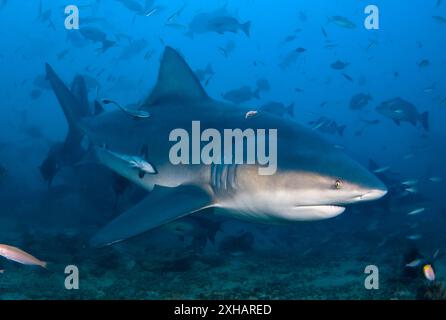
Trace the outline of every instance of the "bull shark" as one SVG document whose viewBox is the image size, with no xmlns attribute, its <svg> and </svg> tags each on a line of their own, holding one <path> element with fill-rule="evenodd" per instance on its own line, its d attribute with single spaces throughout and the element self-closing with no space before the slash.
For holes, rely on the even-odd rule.
<svg viewBox="0 0 446 320">
<path fill-rule="evenodd" d="M 138 108 L 150 113 L 150 118 L 136 119 L 119 110 L 109 111 L 96 116 L 78 118 L 75 112 L 64 110 L 68 123 L 86 136 L 92 146 L 91 150 L 97 161 L 150 192 L 138 203 L 101 228 L 90 240 L 91 246 L 98 247 L 110 245 L 138 235 L 186 216 L 206 210 L 251 221 L 270 223 L 285 223 L 297 221 L 308 221 L 332 218 L 344 212 L 346 206 L 354 203 L 379 199 L 387 193 L 386 186 L 364 167 L 324 140 L 318 134 L 293 121 L 260 110 L 255 117 L 245 118 L 246 113 L 251 109 L 215 100 L 207 95 L 194 73 L 179 53 L 171 47 L 166 47 L 162 55 L 158 78 L 153 90 Z M 258 169 L 262 164 L 173 164 L 169 159 L 170 143 L 169 134 L 176 128 L 191 128 L 191 122 L 199 120 L 203 129 L 212 128 L 221 132 L 225 129 L 277 129 L 277 169 L 273 175 L 260 175 Z M 125 161 L 125 157 L 115 157 L 116 152 L 122 155 L 138 155 L 144 145 L 148 146 L 148 160 L 157 173 L 141 175 Z"/>
</svg>

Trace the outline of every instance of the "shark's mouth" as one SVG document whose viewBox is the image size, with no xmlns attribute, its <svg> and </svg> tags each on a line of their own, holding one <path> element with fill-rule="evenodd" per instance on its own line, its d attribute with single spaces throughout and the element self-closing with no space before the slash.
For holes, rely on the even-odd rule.
<svg viewBox="0 0 446 320">
<path fill-rule="evenodd" d="M 315 220 L 326 219 L 334 217 L 344 212 L 345 211 L 345 207 L 333 205 L 306 205 L 302 206 L 298 206 L 294 207 L 294 213 L 299 216 L 299 219 L 306 220 Z"/>
</svg>

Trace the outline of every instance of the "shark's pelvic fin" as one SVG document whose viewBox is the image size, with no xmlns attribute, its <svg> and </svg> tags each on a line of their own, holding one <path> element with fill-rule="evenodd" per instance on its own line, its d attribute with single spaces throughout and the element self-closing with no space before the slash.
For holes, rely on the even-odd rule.
<svg viewBox="0 0 446 320">
<path fill-rule="evenodd" d="M 103 247 L 129 238 L 165 224 L 211 205 L 211 196 L 204 190 L 196 186 L 189 185 L 185 185 L 174 188 L 156 186 L 150 194 L 135 206 L 116 218 L 98 232 L 90 241 L 91 245 L 95 247 Z"/>
<path fill-rule="evenodd" d="M 201 85 L 199 81 L 194 73 L 177 51 L 170 47 L 166 47 L 162 57 L 157 82 L 152 92 L 147 100 L 143 103 L 142 107 L 149 105 L 159 104 L 172 99 L 178 98 L 183 100 L 197 100 L 210 99 Z"/>
</svg>

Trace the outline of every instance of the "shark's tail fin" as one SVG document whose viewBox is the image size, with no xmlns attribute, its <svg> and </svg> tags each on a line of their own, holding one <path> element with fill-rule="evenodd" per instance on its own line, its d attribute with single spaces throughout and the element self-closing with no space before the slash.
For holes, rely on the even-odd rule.
<svg viewBox="0 0 446 320">
<path fill-rule="evenodd" d="M 249 21 L 241 25 L 243 32 L 247 35 L 245 36 L 250 37 L 250 32 L 251 22 Z"/>
<path fill-rule="evenodd" d="M 69 132 L 67 136 L 67 142 L 74 143 L 74 144 L 79 143 L 82 138 L 82 133 L 79 126 L 79 121 L 81 116 L 81 112 L 79 110 L 80 103 L 74 94 L 68 88 L 58 76 L 50 65 L 46 63 L 46 76 L 60 105 L 67 120 L 69 128 Z"/>
<path fill-rule="evenodd" d="M 426 131 L 429 131 L 429 123 L 428 118 L 429 114 L 428 111 L 423 112 L 425 113 L 420 114 L 420 121 L 423 127 Z"/>
<path fill-rule="evenodd" d="M 347 125 L 342 125 L 338 127 L 338 131 L 341 137 L 342 136 L 343 136 L 346 126 Z"/>
<path fill-rule="evenodd" d="M 68 133 L 64 143 L 59 147 L 51 148 L 41 167 L 41 172 L 44 179 L 48 182 L 50 187 L 53 178 L 61 167 L 69 165 L 73 165 L 80 160 L 84 152 L 82 145 L 83 134 L 79 124 L 80 119 L 91 114 L 88 103 L 87 92 L 84 79 L 80 76 L 76 77 L 73 83 L 72 90 L 69 89 L 57 75 L 50 65 L 46 63 L 46 76 L 60 105 L 68 123 Z"/>
</svg>

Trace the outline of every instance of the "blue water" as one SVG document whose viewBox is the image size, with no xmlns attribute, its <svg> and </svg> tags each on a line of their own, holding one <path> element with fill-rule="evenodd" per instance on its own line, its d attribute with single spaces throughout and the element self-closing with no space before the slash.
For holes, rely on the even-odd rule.
<svg viewBox="0 0 446 320">
<path fill-rule="evenodd" d="M 0 243 L 16 246 L 48 262 L 48 270 L 22 265 L 0 258 L 0 299 L 91 299 L 114 298 L 133 299 L 212 298 L 279 299 L 402 299 L 445 298 L 446 260 L 446 218 L 445 191 L 446 88 L 444 83 L 446 19 L 446 4 L 441 1 L 373 1 L 379 9 L 379 30 L 369 30 L 364 27 L 366 1 L 285 1 L 148 1 L 147 15 L 134 13 L 118 1 L 29 1 L 25 3 L 0 0 L 0 166 Z M 273 100 L 288 105 L 294 102 L 294 121 L 317 132 L 312 122 L 323 116 L 347 127 L 343 134 L 318 133 L 368 168 L 370 159 L 378 165 L 370 168 L 388 185 L 389 195 L 377 201 L 349 207 L 345 213 L 331 220 L 275 226 L 224 219 L 214 242 L 206 241 L 198 247 L 191 237 L 181 237 L 159 229 L 109 248 L 96 250 L 88 247 L 88 240 L 100 227 L 136 202 L 142 190 L 132 187 L 117 202 L 106 168 L 84 169 L 62 168 L 49 190 L 39 169 L 51 146 L 64 140 L 67 132 L 67 122 L 51 89 L 40 86 L 48 62 L 68 87 L 77 73 L 88 77 L 89 100 L 111 98 L 123 105 L 136 104 L 146 97 L 154 85 L 165 44 L 177 49 L 195 71 L 210 64 L 215 74 L 202 83 L 208 95 L 221 101 L 225 92 L 247 85 L 255 89 L 257 79 L 267 79 L 271 88 L 243 104 L 257 107 Z M 188 37 L 189 24 L 197 14 L 210 12 L 223 7 L 241 23 L 252 22 L 249 37 L 242 32 L 221 34 L 209 32 Z M 419 113 L 428 111 L 429 131 L 405 121 L 398 125 L 375 110 L 381 103 L 399 96 L 414 105 Z M 69 4 L 78 5 L 80 12 L 80 28 L 94 27 L 116 43 L 104 53 L 97 49 L 101 46 L 64 27 L 64 7 Z M 420 268 L 408 271 L 406 265 L 412 258 L 403 255 L 411 250 L 417 251 L 413 258 L 423 256 L 435 265 L 436 281 L 428 281 Z M 80 290 L 67 290 L 64 286 L 64 267 L 72 264 L 79 266 Z M 375 264 L 379 269 L 379 290 L 366 290 L 364 268 Z M 351 97 L 360 92 L 373 97 L 366 106 L 358 110 L 349 108 Z M 239 251 L 225 250 L 225 244 L 242 235 L 248 235 L 248 243 Z M 334 16 L 343 16 L 356 25 L 348 29 L 327 19 Z M 298 48 L 305 48 L 286 68 L 279 67 L 285 57 Z M 350 63 L 344 70 L 335 70 L 329 66 L 337 60 Z M 232 41 L 235 47 L 226 57 L 220 49 Z M 140 40 L 141 49 L 128 53 L 128 46 Z M 417 215 L 408 215 L 412 210 L 425 208 Z M 296 36 L 291 42 L 284 41 L 290 34 Z M 379 120 L 367 126 L 363 120 Z M 168 21 L 184 4 L 184 9 Z"/>
</svg>

